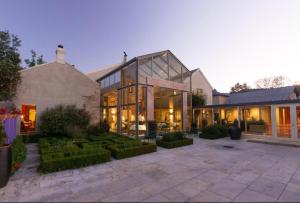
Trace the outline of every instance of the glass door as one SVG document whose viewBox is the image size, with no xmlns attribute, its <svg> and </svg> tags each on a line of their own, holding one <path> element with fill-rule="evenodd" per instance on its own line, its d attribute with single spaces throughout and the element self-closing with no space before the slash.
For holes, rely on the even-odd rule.
<svg viewBox="0 0 300 203">
<path fill-rule="evenodd" d="M 277 132 L 277 136 L 280 138 L 291 138 L 291 114 L 290 107 L 288 106 L 278 106 L 280 107 L 276 107 L 276 116 Z"/>
<path fill-rule="evenodd" d="M 300 106 L 297 106 L 296 109 L 297 123 L 297 131 L 298 139 L 300 139 Z"/>
</svg>

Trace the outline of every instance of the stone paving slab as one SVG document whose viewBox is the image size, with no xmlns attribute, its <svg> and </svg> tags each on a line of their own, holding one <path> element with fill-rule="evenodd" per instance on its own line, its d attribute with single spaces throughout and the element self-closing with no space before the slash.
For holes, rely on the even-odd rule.
<svg viewBox="0 0 300 203">
<path fill-rule="evenodd" d="M 191 202 L 195 201 L 202 202 L 272 202 L 279 201 L 300 202 L 300 149 L 290 147 L 247 142 L 246 140 L 233 141 L 227 138 L 216 140 L 207 140 L 194 138 L 194 145 L 168 150 L 159 148 L 158 152 L 120 160 L 115 160 L 111 162 L 78 169 L 70 170 L 43 175 L 37 174 L 38 158 L 37 145 L 28 145 L 30 155 L 24 163 L 24 167 L 19 170 L 10 180 L 5 188 L 0 189 L 0 201 L 35 201 L 58 202 L 62 201 L 77 202 L 91 201 L 95 202 L 108 201 L 112 202 L 117 201 L 128 202 L 132 201 L 149 202 Z M 225 145 L 234 147 L 232 149 L 224 148 Z"/>
</svg>

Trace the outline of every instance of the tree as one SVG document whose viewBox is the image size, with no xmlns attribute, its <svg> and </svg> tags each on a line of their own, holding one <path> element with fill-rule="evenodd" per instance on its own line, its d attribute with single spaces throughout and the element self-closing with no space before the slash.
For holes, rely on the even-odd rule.
<svg viewBox="0 0 300 203">
<path fill-rule="evenodd" d="M 256 87 L 259 88 L 276 88 L 285 86 L 288 81 L 288 80 L 285 76 L 279 75 L 281 76 L 267 77 L 263 78 L 256 81 Z"/>
<path fill-rule="evenodd" d="M 26 59 L 24 60 L 25 62 L 28 66 L 28 67 L 32 67 L 38 65 L 43 64 L 46 62 L 43 59 L 43 55 L 41 55 L 37 57 L 37 53 L 33 50 L 29 51 L 31 52 L 31 59 Z"/>
<path fill-rule="evenodd" d="M 194 95 L 193 93 L 192 98 L 192 105 L 194 109 L 194 107 L 205 106 L 206 102 L 206 100 L 204 96 L 200 95 Z"/>
<path fill-rule="evenodd" d="M 296 95 L 298 99 L 300 96 L 300 85 L 295 85 L 294 92 Z"/>
<path fill-rule="evenodd" d="M 21 79 L 20 72 L 18 72 L 22 69 L 20 65 L 21 62 L 20 55 L 18 52 L 18 49 L 21 45 L 21 41 L 18 37 L 14 35 L 9 35 L 11 34 L 7 31 L 0 31 L 0 100 L 8 100 L 15 96 L 17 86 Z"/>
<path fill-rule="evenodd" d="M 245 83 L 243 84 L 237 83 L 232 87 L 231 88 L 230 94 L 231 93 L 245 92 L 251 89 L 252 88 Z"/>
</svg>

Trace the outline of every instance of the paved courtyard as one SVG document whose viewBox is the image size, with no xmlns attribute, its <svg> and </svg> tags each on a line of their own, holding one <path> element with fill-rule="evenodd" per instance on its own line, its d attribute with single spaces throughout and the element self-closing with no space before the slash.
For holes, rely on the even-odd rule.
<svg viewBox="0 0 300 203">
<path fill-rule="evenodd" d="M 158 152 L 126 159 L 74 170 L 70 170 L 46 175 L 37 175 L 36 170 L 36 164 L 26 162 L 26 167 L 18 171 L 11 179 L 7 187 L 0 189 L 0 201 L 139 201 L 152 202 L 157 201 L 161 202 L 166 201 L 211 201 L 215 202 L 220 201 L 300 201 L 300 148 L 287 147 L 246 142 L 245 140 L 235 141 L 224 139 L 211 141 L 195 138 L 192 146 L 168 150 L 159 148 Z M 225 144 L 234 148 L 223 148 Z"/>
</svg>

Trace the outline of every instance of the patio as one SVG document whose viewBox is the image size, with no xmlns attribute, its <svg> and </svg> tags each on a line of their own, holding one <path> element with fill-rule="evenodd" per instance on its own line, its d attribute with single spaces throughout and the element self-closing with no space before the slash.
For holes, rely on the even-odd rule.
<svg viewBox="0 0 300 203">
<path fill-rule="evenodd" d="M 156 201 L 254 201 L 300 201 L 300 149 L 291 147 L 251 143 L 244 140 L 232 141 L 227 138 L 218 140 L 206 140 L 195 138 L 193 145 L 169 150 L 159 148 L 158 152 L 83 168 L 44 175 L 37 175 L 36 170 L 38 156 L 31 155 L 25 163 L 25 167 L 18 171 L 11 179 L 7 187 L 0 189 L 0 201 L 147 201 L 151 202 Z M 35 145 L 31 145 L 29 151 L 36 153 Z"/>
</svg>

